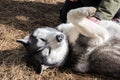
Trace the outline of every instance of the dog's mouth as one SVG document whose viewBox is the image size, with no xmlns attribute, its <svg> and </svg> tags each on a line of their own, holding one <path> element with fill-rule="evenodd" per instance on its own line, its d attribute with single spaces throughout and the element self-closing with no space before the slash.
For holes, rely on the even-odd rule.
<svg viewBox="0 0 120 80">
<path fill-rule="evenodd" d="M 45 68 L 41 66 L 45 65 L 45 57 L 42 56 L 43 52 L 45 54 L 50 54 L 51 52 L 51 47 L 49 46 L 41 46 L 43 47 L 39 47 L 34 53 L 28 55 L 27 58 L 27 64 L 33 67 L 36 72 L 36 73 L 40 74 L 44 69 L 45 71 Z"/>
<path fill-rule="evenodd" d="M 35 55 L 39 55 L 40 54 L 41 56 L 42 53 L 49 54 L 51 53 L 51 47 L 46 45 L 47 46 L 40 47 L 36 50 Z"/>
</svg>

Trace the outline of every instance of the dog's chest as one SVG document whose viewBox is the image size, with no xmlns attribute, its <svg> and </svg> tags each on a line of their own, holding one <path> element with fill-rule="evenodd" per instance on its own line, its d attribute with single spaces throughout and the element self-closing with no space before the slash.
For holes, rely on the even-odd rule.
<svg viewBox="0 0 120 80">
<path fill-rule="evenodd" d="M 89 38 L 86 37 L 80 34 L 79 34 L 75 41 L 74 40 L 74 45 L 73 43 L 69 43 L 69 53 L 68 58 L 66 63 L 67 67 L 71 66 L 69 67 L 75 70 L 79 70 L 81 72 L 86 72 L 84 71 L 88 70 L 88 62 L 89 64 L 88 59 L 90 53 L 91 55 L 92 50 L 94 50 L 94 47 L 91 47 L 89 44 Z M 70 39 L 69 37 L 68 39 Z"/>
</svg>

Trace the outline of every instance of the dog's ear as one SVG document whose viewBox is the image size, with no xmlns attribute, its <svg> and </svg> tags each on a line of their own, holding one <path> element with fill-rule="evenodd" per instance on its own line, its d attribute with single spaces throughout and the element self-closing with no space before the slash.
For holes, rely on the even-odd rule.
<svg viewBox="0 0 120 80">
<path fill-rule="evenodd" d="M 28 45 L 29 37 L 30 36 L 27 36 L 23 39 L 17 39 L 16 42 L 23 44 L 24 48 L 25 47 Z"/>
</svg>

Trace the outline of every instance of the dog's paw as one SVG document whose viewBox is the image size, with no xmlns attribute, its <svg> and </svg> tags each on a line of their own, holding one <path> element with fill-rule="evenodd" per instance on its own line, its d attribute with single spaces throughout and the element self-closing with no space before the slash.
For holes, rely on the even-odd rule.
<svg viewBox="0 0 120 80">
<path fill-rule="evenodd" d="M 68 15 L 72 14 L 73 15 L 78 16 L 82 16 L 86 17 L 93 16 L 95 14 L 96 10 L 96 8 L 92 7 L 81 7 L 83 8 L 79 8 L 71 10 Z"/>
<path fill-rule="evenodd" d="M 79 15 L 87 17 L 92 16 L 95 14 L 96 10 L 96 8 L 92 7 L 81 7 L 83 8 L 79 8 L 75 11 L 79 11 L 78 12 Z"/>
<path fill-rule="evenodd" d="M 96 11 L 96 8 L 94 7 L 89 7 L 88 10 L 88 14 L 89 12 L 88 18 L 90 16 L 94 16 Z"/>
<path fill-rule="evenodd" d="M 92 7 L 80 7 L 82 8 L 73 9 L 68 12 L 67 17 L 68 22 L 75 22 L 81 20 L 86 17 L 89 17 L 94 15 L 96 11 L 96 8 Z"/>
</svg>

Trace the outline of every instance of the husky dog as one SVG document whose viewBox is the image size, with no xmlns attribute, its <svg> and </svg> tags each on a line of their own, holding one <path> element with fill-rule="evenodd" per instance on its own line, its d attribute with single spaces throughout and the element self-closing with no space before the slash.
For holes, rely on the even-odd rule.
<svg viewBox="0 0 120 80">
<path fill-rule="evenodd" d="M 67 38 L 64 33 L 61 32 L 56 29 L 48 27 L 44 27 L 46 28 L 39 28 L 37 29 L 32 33 L 28 36 L 27 35 L 24 39 L 20 39 L 16 41 L 22 43 L 27 50 L 28 52 L 27 58 L 28 60 L 27 62 L 31 64 L 32 64 L 33 67 L 38 68 L 37 73 L 40 73 L 45 69 L 49 67 L 58 67 L 63 65 L 65 61 L 65 59 L 68 53 L 68 45 Z"/>
<path fill-rule="evenodd" d="M 58 25 L 57 28 L 58 29 L 48 27 L 44 28 L 39 28 L 37 29 L 32 33 L 28 36 L 23 39 L 19 39 L 18 42 L 22 43 L 26 48 L 30 57 L 34 58 L 33 62 L 38 61 L 39 67 L 41 71 L 49 67 L 54 67 L 65 66 L 72 69 L 73 71 L 82 72 L 80 73 L 92 72 L 104 75 L 113 77 L 120 78 L 120 35 L 119 37 L 120 31 L 120 25 L 116 23 L 115 22 L 102 20 L 97 24 L 86 18 L 89 16 L 93 16 L 96 10 L 94 7 L 84 7 L 75 9 L 69 11 L 67 15 L 68 23 Z"/>
</svg>

